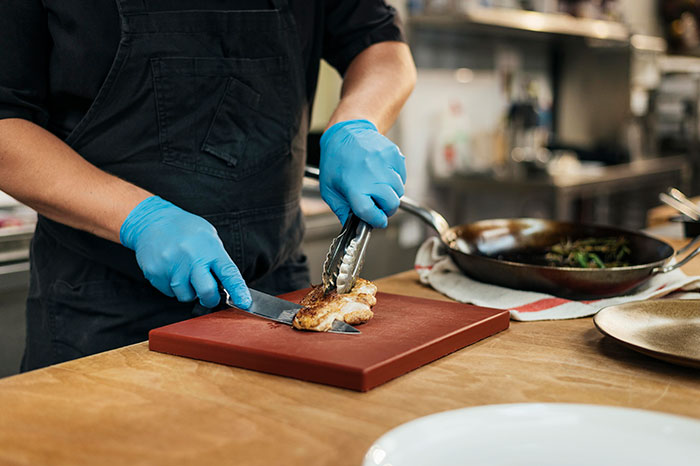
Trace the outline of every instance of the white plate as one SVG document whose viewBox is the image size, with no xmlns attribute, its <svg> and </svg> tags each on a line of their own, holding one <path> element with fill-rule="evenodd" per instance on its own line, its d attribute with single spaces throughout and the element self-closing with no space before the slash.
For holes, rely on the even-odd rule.
<svg viewBox="0 0 700 466">
<path fill-rule="evenodd" d="M 417 419 L 393 429 L 378 439 L 365 456 L 363 466 L 448 466 L 452 465 L 525 466 L 602 466 L 613 465 L 658 466 L 662 465 L 695 466 L 700 465 L 700 420 L 641 410 L 578 404 L 527 404 L 493 405 L 449 411 Z"/>
</svg>

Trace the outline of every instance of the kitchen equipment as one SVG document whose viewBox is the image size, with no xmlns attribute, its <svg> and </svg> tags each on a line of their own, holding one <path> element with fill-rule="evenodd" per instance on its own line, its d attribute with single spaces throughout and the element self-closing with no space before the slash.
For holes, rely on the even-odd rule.
<svg viewBox="0 0 700 466">
<path fill-rule="evenodd" d="M 692 211 L 700 218 L 700 209 L 696 203 L 691 200 L 682 192 L 676 188 L 668 188 L 668 195 L 669 195 L 678 201 L 684 204 L 688 209 Z"/>
<path fill-rule="evenodd" d="M 249 289 L 252 299 L 252 306 L 244 311 L 254 315 L 268 319 L 291 326 L 294 319 L 299 309 L 303 307 L 299 304 L 281 299 L 253 289 Z M 339 320 L 335 320 L 331 326 L 330 333 L 358 334 L 361 332 L 348 324 Z M 225 297 L 226 304 L 231 307 L 236 307 L 231 298 L 227 290 L 221 288 Z"/>
<path fill-rule="evenodd" d="M 670 221 L 676 223 L 683 223 L 683 236 L 686 238 L 694 238 L 700 235 L 700 221 L 695 221 L 683 215 L 679 215 L 670 218 Z"/>
<path fill-rule="evenodd" d="M 342 294 L 350 292 L 358 278 L 363 265 L 367 246 L 372 228 L 358 217 L 351 212 L 339 236 L 333 240 L 323 266 L 322 281 L 326 295 L 334 290 Z"/>
<path fill-rule="evenodd" d="M 700 368 L 700 300 L 651 300 L 632 302 L 603 308 L 594 318 L 594 322 L 599 331 L 620 343 L 634 350 L 671 363 Z"/>
<path fill-rule="evenodd" d="M 359 275 L 364 263 L 364 259 L 372 228 L 365 222 L 351 212 L 347 219 L 339 236 L 334 239 L 329 247 L 329 251 L 323 265 L 322 280 L 326 294 L 336 289 L 338 293 L 347 293 L 352 289 Z M 305 166 L 305 176 L 319 181 L 320 171 L 318 167 Z"/>
<path fill-rule="evenodd" d="M 524 403 L 479 406 L 443 412 L 420 418 L 396 427 L 378 439 L 366 454 L 363 466 L 413 466 L 434 465 L 447 466 L 468 465 L 553 466 L 609 466 L 626 465 L 649 466 L 666 465 L 687 466 L 696 465 L 700 454 L 700 422 L 690 418 L 643 410 L 605 406 L 556 403 Z"/>
<path fill-rule="evenodd" d="M 508 328 L 509 324 L 509 312 L 458 303 L 403 296 L 378 292 L 374 318 L 362 326 L 362 335 L 330 335 L 326 333 L 290 331 L 289 327 L 272 321 L 260 319 L 237 309 L 224 310 L 152 330 L 149 334 L 149 346 L 151 350 L 239 367 L 361 391 L 366 391 L 461 348 Z M 308 290 L 301 290 L 280 297 L 297 303 Z"/>
<path fill-rule="evenodd" d="M 534 321 L 568 319 L 573 319 L 595 315 L 601 309 L 611 305 L 640 300 L 659 299 L 678 291 L 700 291 L 700 275 L 687 275 L 679 271 L 653 276 L 642 287 L 627 294 L 592 300 L 573 300 L 556 297 L 548 293 L 508 288 L 475 280 L 467 276 L 456 266 L 439 238 L 433 237 L 425 241 L 415 257 L 415 268 L 421 282 L 447 297 L 460 302 L 509 310 L 513 321 Z M 689 264 L 688 268 L 697 269 L 697 264 Z"/>
<path fill-rule="evenodd" d="M 23 224 L 23 225 L 0 227 L 0 268 L 5 265 L 15 264 L 28 261 L 30 244 L 35 228 L 35 224 Z"/>
<path fill-rule="evenodd" d="M 683 214 L 696 221 L 700 220 L 700 215 L 696 212 L 694 208 L 691 208 L 682 202 L 671 196 L 665 193 L 659 193 L 659 200 Z"/>
<path fill-rule="evenodd" d="M 681 259 L 683 255 L 699 242 L 699 237 L 675 253 L 672 247 L 663 241 L 641 233 L 617 228 L 529 218 L 485 220 L 470 224 L 450 227 L 442 216 L 434 210 L 426 208 L 403 196 L 401 204 L 403 209 L 416 215 L 436 231 L 456 264 L 467 275 L 480 281 L 517 289 L 539 291 L 571 299 L 594 299 L 619 295 L 632 291 L 656 274 L 669 272 L 678 268 L 700 253 L 700 246 Z M 526 262 L 534 251 L 540 251 L 565 239 L 616 237 L 625 236 L 630 243 L 632 265 L 605 269 L 562 267 L 535 264 Z M 678 260 L 672 264 L 668 263 L 673 259 Z"/>
</svg>

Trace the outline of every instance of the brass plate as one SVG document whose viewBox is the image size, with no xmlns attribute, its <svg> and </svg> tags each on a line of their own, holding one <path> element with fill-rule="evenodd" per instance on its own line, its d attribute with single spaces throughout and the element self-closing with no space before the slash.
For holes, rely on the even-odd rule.
<svg viewBox="0 0 700 466">
<path fill-rule="evenodd" d="M 671 363 L 700 368 L 700 300 L 648 300 L 628 303 L 606 307 L 596 314 L 594 322 L 599 331 L 634 350 Z"/>
</svg>

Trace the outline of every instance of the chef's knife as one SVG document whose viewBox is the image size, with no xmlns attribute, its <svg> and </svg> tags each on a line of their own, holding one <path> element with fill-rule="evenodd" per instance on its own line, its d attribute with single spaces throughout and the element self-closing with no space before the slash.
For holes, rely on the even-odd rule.
<svg viewBox="0 0 700 466">
<path fill-rule="evenodd" d="M 252 304 L 250 308 L 244 311 L 260 317 L 268 319 L 288 325 L 292 325 L 292 322 L 297 313 L 303 306 L 298 304 L 275 297 L 253 289 L 249 289 L 252 299 Z M 347 323 L 337 320 L 332 323 L 330 333 L 354 334 L 360 334 L 361 332 Z M 229 293 L 222 287 L 223 292 L 228 306 L 237 308 L 231 299 Z"/>
</svg>

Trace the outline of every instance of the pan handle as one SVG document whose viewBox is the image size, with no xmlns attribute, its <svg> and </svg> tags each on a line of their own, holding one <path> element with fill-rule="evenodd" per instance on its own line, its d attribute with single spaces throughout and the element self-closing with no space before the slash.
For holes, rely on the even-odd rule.
<svg viewBox="0 0 700 466">
<path fill-rule="evenodd" d="M 700 242 L 700 236 L 697 236 L 687 244 L 678 250 L 675 254 L 676 256 L 682 254 L 683 254 Z"/>
<path fill-rule="evenodd" d="M 449 228 L 449 224 L 441 214 L 434 210 L 423 206 L 414 200 L 403 195 L 400 202 L 400 208 L 416 216 L 437 232 L 440 236 L 442 238 Z"/>
<path fill-rule="evenodd" d="M 651 270 L 651 274 L 654 275 L 658 273 L 666 273 L 674 270 L 684 265 L 700 253 L 700 245 L 691 252 L 685 257 L 681 260 L 673 264 L 663 267 L 657 267 Z M 673 257 L 676 257 L 684 253 L 700 242 L 700 236 L 697 236 L 685 246 L 676 252 Z"/>
</svg>

